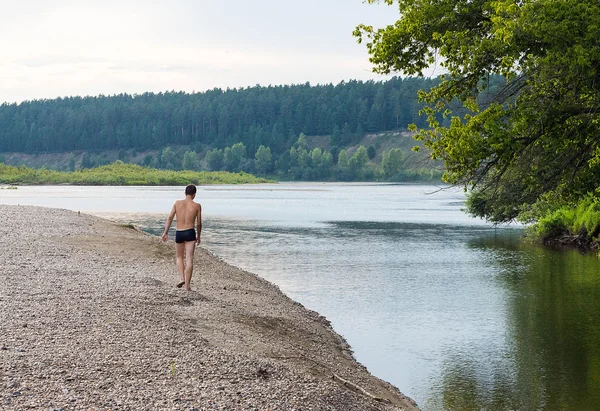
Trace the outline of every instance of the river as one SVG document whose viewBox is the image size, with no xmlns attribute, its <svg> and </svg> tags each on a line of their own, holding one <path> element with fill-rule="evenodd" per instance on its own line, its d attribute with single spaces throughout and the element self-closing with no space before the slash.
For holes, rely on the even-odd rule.
<svg viewBox="0 0 600 411">
<path fill-rule="evenodd" d="M 375 375 L 392 383 L 426 410 L 534 409 L 565 410 L 600 409 L 600 282 L 600 261 L 594 256 L 567 250 L 550 250 L 522 240 L 522 227 L 495 227 L 464 215 L 462 191 L 419 185 L 284 183 L 275 185 L 199 187 L 197 200 L 203 204 L 204 221 L 203 246 L 235 265 L 258 274 L 277 285 L 291 298 L 329 318 L 335 330 L 346 338 L 358 359 Z M 153 233 L 159 233 L 173 201 L 184 196 L 182 187 L 47 187 L 0 190 L 0 204 L 28 204 L 71 209 L 136 224 Z"/>
</svg>

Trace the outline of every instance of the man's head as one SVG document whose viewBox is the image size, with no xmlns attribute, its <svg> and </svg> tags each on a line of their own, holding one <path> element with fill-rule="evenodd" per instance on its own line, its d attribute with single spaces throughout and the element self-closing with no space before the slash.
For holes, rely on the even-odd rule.
<svg viewBox="0 0 600 411">
<path fill-rule="evenodd" d="M 186 196 L 189 196 L 187 195 L 194 197 L 197 191 L 196 186 L 192 184 L 188 185 L 187 184 L 185 191 Z"/>
</svg>

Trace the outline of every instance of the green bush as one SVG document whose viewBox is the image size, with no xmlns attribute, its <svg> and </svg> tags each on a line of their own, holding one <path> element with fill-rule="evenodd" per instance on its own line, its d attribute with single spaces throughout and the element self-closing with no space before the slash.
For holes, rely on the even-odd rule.
<svg viewBox="0 0 600 411">
<path fill-rule="evenodd" d="M 600 233 L 600 199 L 590 195 L 574 206 L 563 206 L 541 217 L 533 227 L 537 236 L 544 239 L 556 237 L 562 235 L 583 235 L 588 236 L 595 240 Z"/>
<path fill-rule="evenodd" d="M 191 183 L 200 185 L 207 184 L 233 184 L 274 182 L 263 178 L 258 178 L 248 173 L 207 172 L 160 170 L 132 164 L 126 164 L 118 161 L 111 164 L 99 167 L 79 170 L 72 172 L 60 172 L 43 168 L 38 170 L 25 167 L 16 167 L 0 164 L 0 183 L 11 184 L 36 185 L 59 184 L 86 185 L 170 185 L 185 185 Z"/>
</svg>

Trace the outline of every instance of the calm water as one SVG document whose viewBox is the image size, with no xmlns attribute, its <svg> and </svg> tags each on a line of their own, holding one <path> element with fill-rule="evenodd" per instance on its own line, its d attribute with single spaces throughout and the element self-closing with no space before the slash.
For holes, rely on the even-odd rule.
<svg viewBox="0 0 600 411">
<path fill-rule="evenodd" d="M 394 384 L 428 410 L 531 409 L 558 409 L 581 410 L 600 409 L 600 260 L 572 251 L 552 251 L 522 242 L 520 228 L 496 229 L 461 213 L 463 194 L 430 186 L 390 185 L 281 184 L 243 187 L 220 186 L 201 188 L 197 198 L 203 205 L 205 221 L 204 246 L 237 266 L 248 269 L 279 285 L 290 297 L 326 316 L 354 348 L 356 357 L 374 374 Z M 162 223 L 174 200 L 182 197 L 182 188 L 114 187 L 22 187 L 17 190 L 0 190 L 0 203 L 40 205 L 78 210 L 138 223 L 150 231 L 162 230 Z"/>
</svg>

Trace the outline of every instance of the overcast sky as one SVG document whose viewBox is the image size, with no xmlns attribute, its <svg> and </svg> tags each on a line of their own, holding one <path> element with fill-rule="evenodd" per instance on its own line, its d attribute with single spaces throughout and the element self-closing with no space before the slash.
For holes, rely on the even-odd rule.
<svg viewBox="0 0 600 411">
<path fill-rule="evenodd" d="M 0 101 L 17 102 L 28 99 L 53 98 L 59 96 L 154 92 L 170 90 L 199 91 L 214 88 L 301 83 L 334 83 L 351 79 L 383 79 L 372 73 L 365 45 L 357 44 L 351 33 L 358 23 L 380 26 L 393 23 L 398 17 L 398 9 L 381 4 L 368 5 L 359 0 L 168 0 L 141 1 L 131 0 L 28 0 L 14 1 L 0 0 Z"/>
</svg>

